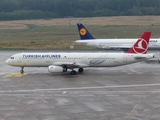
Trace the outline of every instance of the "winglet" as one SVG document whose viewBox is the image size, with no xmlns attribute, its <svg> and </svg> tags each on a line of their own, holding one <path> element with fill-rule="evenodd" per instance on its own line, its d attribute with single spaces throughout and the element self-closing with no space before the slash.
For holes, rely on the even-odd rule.
<svg viewBox="0 0 160 120">
<path fill-rule="evenodd" d="M 78 30 L 81 40 L 84 40 L 95 39 L 84 26 L 83 24 L 79 23 L 77 23 Z"/>
<path fill-rule="evenodd" d="M 151 32 L 144 32 L 134 45 L 133 47 L 129 49 L 126 53 L 130 53 L 139 54 L 137 53 L 146 54 L 147 53 L 149 41 L 150 40 Z"/>
</svg>

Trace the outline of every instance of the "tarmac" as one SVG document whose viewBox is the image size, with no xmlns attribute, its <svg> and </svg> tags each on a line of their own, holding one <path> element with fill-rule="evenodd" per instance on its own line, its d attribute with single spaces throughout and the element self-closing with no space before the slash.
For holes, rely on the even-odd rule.
<svg viewBox="0 0 160 120">
<path fill-rule="evenodd" d="M 34 68 L 32 67 L 28 68 L 24 68 L 25 74 L 19 74 L 20 69 L 21 68 L 17 67 L 8 66 L 5 62 L 12 54 L 19 53 L 19 51 L 0 51 L 0 67 L 0 120 L 160 120 L 160 64 L 156 63 L 148 63 L 142 62 L 124 66 L 119 67 L 107 68 L 86 68 L 82 74 L 78 73 L 75 75 L 70 75 L 70 72 L 66 73 L 60 73 L 52 74 L 48 72 L 48 68 Z"/>
</svg>

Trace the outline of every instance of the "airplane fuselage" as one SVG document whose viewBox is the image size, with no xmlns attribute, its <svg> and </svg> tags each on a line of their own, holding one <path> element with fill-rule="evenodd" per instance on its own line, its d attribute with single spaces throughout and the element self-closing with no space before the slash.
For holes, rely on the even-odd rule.
<svg viewBox="0 0 160 120">
<path fill-rule="evenodd" d="M 57 65 L 66 64 L 77 65 L 80 67 L 111 67 L 124 65 L 151 58 L 153 58 L 153 54 L 135 54 L 117 53 L 20 53 L 12 56 L 7 61 L 6 59 L 6 63 L 12 66 L 23 67 L 47 67 L 51 65 Z"/>
<path fill-rule="evenodd" d="M 137 40 L 138 39 L 92 39 L 88 40 L 78 40 L 75 42 L 83 45 L 94 47 L 96 48 L 109 49 L 126 49 L 130 48 L 134 45 Z M 160 39 L 156 39 L 157 38 L 153 39 L 150 39 L 148 48 L 150 49 L 148 50 L 160 50 Z"/>
</svg>

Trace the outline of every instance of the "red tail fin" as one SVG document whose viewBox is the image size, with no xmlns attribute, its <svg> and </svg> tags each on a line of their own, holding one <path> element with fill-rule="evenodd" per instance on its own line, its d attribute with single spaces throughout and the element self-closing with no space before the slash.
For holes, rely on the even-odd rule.
<svg viewBox="0 0 160 120">
<path fill-rule="evenodd" d="M 132 48 L 131 48 L 125 53 L 132 53 L 139 54 L 137 53 L 146 54 L 147 52 L 148 46 L 151 34 L 151 32 L 144 32 L 142 35 L 137 41 Z"/>
</svg>

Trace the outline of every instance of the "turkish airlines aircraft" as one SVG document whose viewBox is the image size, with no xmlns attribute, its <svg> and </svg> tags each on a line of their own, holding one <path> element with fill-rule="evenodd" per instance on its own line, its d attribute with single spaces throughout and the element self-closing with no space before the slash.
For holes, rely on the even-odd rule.
<svg viewBox="0 0 160 120">
<path fill-rule="evenodd" d="M 77 53 L 56 53 L 58 52 L 52 53 L 20 53 L 12 55 L 10 58 L 6 60 L 6 62 L 7 64 L 12 66 L 21 67 L 21 69 L 20 73 L 24 73 L 24 67 L 48 67 L 48 71 L 52 73 L 59 72 L 67 72 L 68 69 L 72 70 L 71 71 L 71 75 L 75 75 L 76 73 L 75 68 L 78 68 L 79 73 L 83 72 L 83 68 L 90 67 L 112 67 L 125 65 L 133 63 L 150 59 L 154 57 L 154 55 L 152 54 L 146 54 L 147 52 L 149 40 L 151 33 L 152 32 L 145 32 L 137 41 L 132 48 L 131 48 L 125 53 Z"/>
<path fill-rule="evenodd" d="M 88 46 L 99 48 L 106 49 L 117 49 L 117 50 L 121 49 L 125 51 L 126 51 L 134 45 L 137 40 L 138 39 L 116 39 L 118 38 L 114 39 L 95 39 L 85 27 L 83 24 L 79 23 L 77 25 L 79 33 L 81 40 L 77 40 L 76 43 L 82 44 Z M 150 39 L 149 44 L 149 50 L 160 50 L 160 39 L 154 38 L 156 39 Z"/>
</svg>

